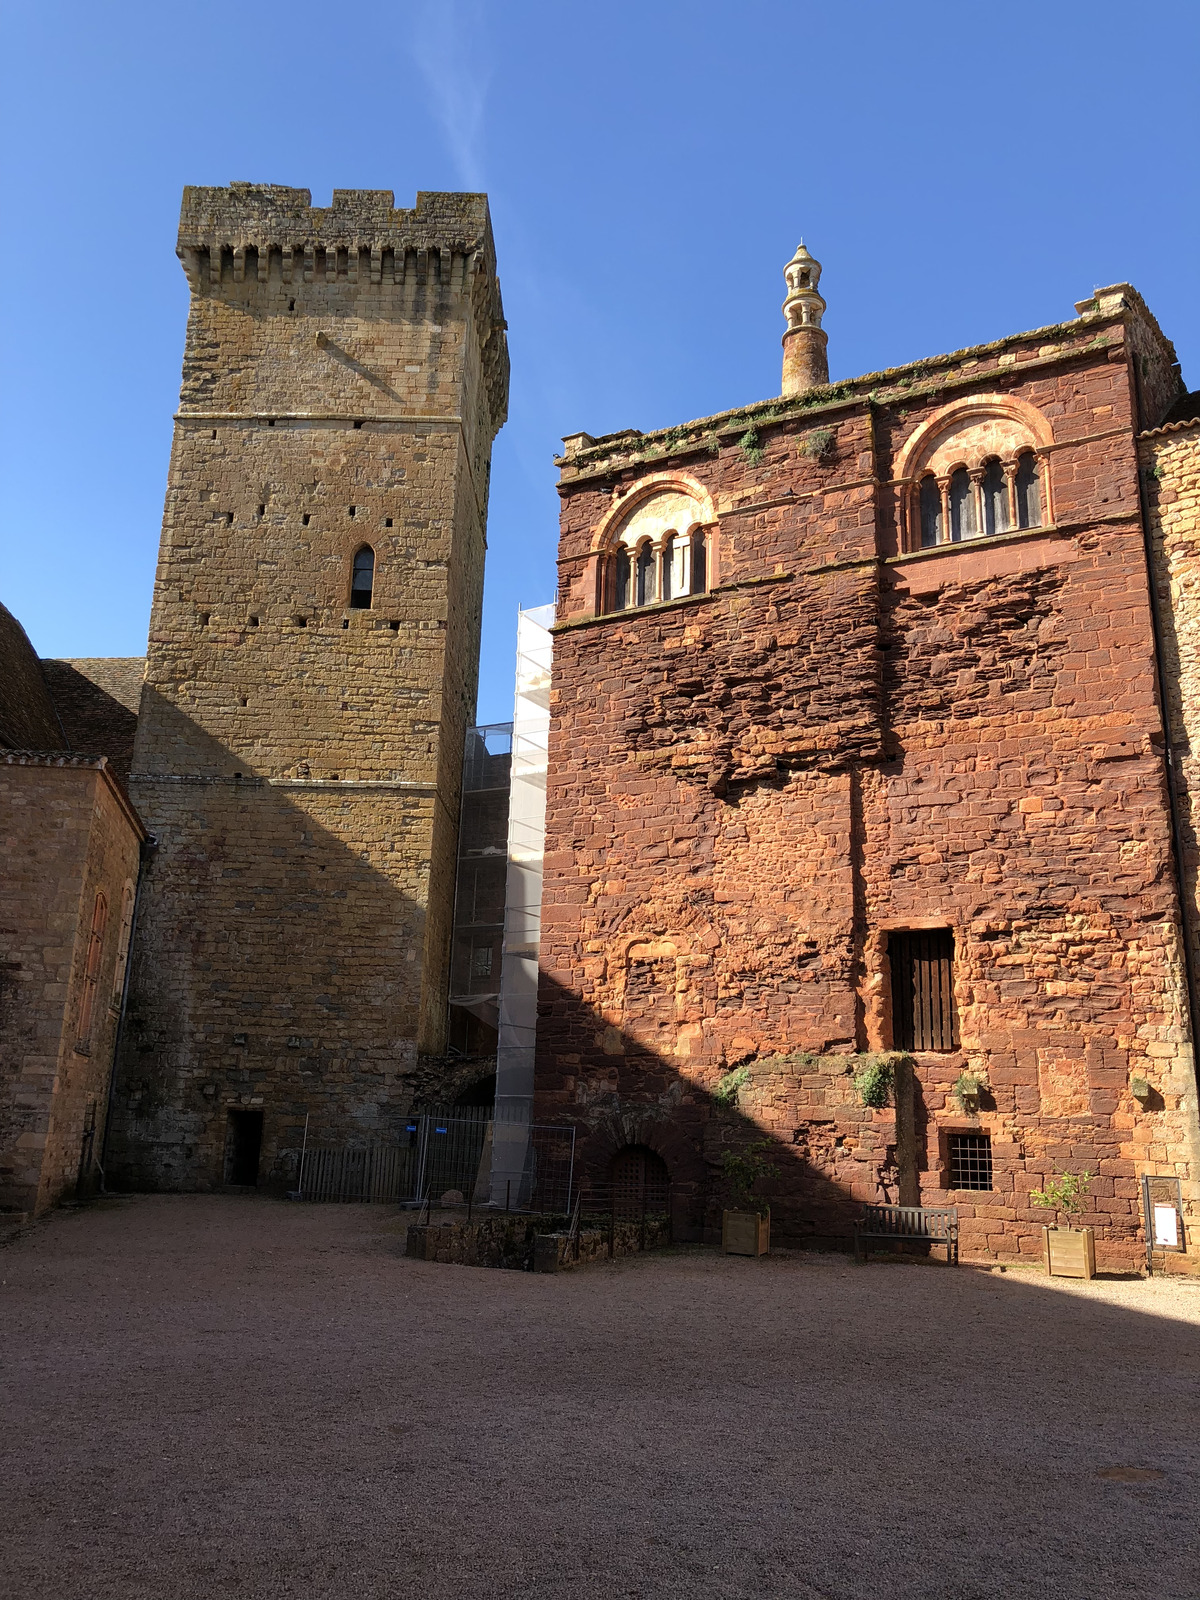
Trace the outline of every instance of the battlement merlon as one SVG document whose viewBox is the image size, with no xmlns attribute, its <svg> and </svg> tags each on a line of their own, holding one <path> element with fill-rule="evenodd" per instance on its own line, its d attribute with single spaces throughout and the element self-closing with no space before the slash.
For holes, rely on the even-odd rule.
<svg viewBox="0 0 1200 1600">
<path fill-rule="evenodd" d="M 268 184 L 234 183 L 227 187 L 184 187 L 177 246 L 179 254 L 199 250 L 256 248 L 260 255 L 272 248 L 295 251 L 307 248 L 422 250 L 436 249 L 475 256 L 490 275 L 495 277 L 495 250 L 486 195 L 478 193 L 420 192 L 413 209 L 396 208 L 392 191 L 334 190 L 330 207 L 313 207 L 309 190 Z"/>
</svg>

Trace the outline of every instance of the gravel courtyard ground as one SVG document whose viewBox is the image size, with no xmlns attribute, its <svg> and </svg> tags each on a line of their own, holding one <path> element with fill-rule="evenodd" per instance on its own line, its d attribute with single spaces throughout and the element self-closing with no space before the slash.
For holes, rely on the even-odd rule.
<svg viewBox="0 0 1200 1600">
<path fill-rule="evenodd" d="M 842 1257 L 783 1254 L 756 1262 L 685 1249 L 552 1277 L 415 1263 L 402 1258 L 404 1219 L 386 1208 L 302 1207 L 250 1197 L 134 1197 L 52 1217 L 0 1251 L 4 1416 L 0 1437 L 0 1593 L 26 1600 L 172 1600 L 176 1597 L 468 1597 L 472 1600 L 637 1597 L 980 1600 L 996 1597 L 1191 1600 L 1199 1593 L 1200 1286 L 1155 1280 L 1051 1285 L 1035 1275 L 878 1264 L 859 1269 Z"/>
</svg>

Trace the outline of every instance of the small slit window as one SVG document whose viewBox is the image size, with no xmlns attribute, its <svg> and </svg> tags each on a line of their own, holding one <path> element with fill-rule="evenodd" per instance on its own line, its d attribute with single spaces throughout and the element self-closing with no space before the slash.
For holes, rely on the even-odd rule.
<svg viewBox="0 0 1200 1600">
<path fill-rule="evenodd" d="M 949 929 L 891 933 L 888 940 L 892 998 L 893 1047 L 900 1050 L 949 1051 L 958 1048 L 957 1021 L 953 989 L 953 933 Z"/>
<path fill-rule="evenodd" d="M 989 1134 L 965 1133 L 949 1135 L 949 1186 L 954 1189 L 991 1191 L 993 1186 L 991 1138 Z"/>
<path fill-rule="evenodd" d="M 350 603 L 351 609 L 370 609 L 372 602 L 375 562 L 374 551 L 368 546 L 364 546 L 355 554 L 353 562 Z"/>
</svg>

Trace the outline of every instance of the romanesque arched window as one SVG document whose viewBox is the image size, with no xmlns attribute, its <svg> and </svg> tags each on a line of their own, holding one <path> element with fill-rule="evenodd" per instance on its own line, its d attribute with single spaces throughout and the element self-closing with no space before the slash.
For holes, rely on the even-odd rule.
<svg viewBox="0 0 1200 1600">
<path fill-rule="evenodd" d="M 711 513 L 698 496 L 681 487 L 665 485 L 635 497 L 631 506 L 607 531 L 600 548 L 600 610 L 617 611 L 679 599 L 707 591 L 709 565 L 704 521 Z"/>
<path fill-rule="evenodd" d="M 1053 442 L 1050 421 L 1027 402 L 1003 395 L 973 396 L 943 408 L 913 433 L 896 455 L 896 478 L 901 490 L 902 547 L 909 551 L 1046 526 L 1050 523 L 1049 447 Z"/>
<path fill-rule="evenodd" d="M 371 607 L 374 581 L 375 555 L 373 549 L 365 544 L 355 554 L 353 559 L 350 598 L 350 606 L 354 609 L 367 609 Z"/>
</svg>

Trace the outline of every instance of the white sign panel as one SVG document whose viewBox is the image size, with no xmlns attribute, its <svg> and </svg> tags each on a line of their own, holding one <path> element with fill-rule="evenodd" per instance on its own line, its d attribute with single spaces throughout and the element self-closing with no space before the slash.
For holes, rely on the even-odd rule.
<svg viewBox="0 0 1200 1600">
<path fill-rule="evenodd" d="M 1178 1214 L 1174 1206 L 1155 1205 L 1153 1209 L 1154 1227 L 1154 1244 L 1170 1248 L 1179 1248 Z"/>
</svg>

